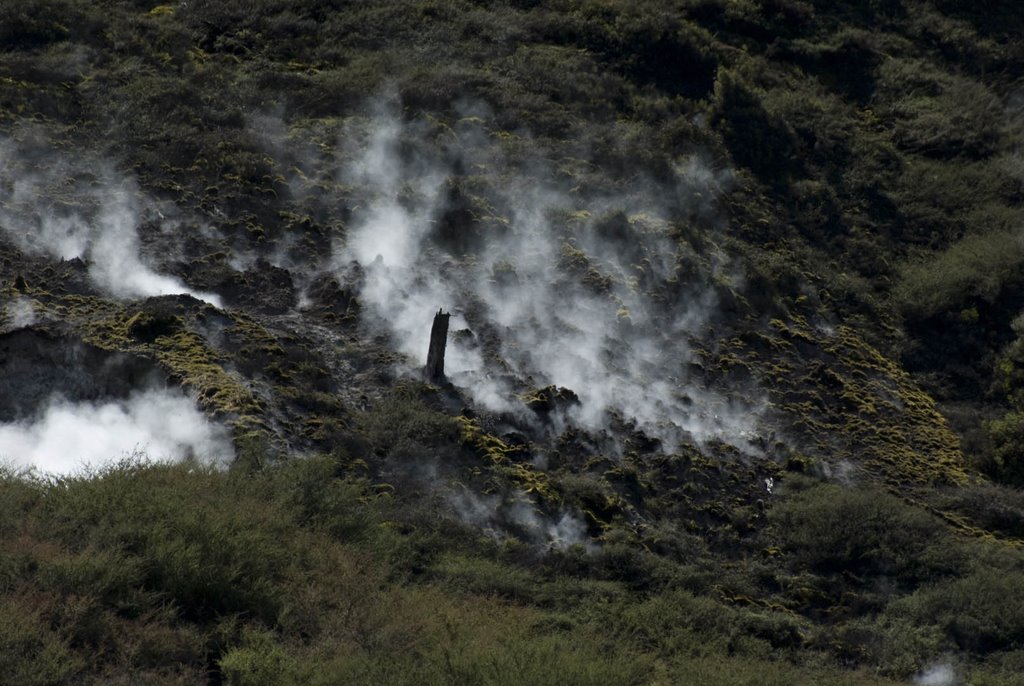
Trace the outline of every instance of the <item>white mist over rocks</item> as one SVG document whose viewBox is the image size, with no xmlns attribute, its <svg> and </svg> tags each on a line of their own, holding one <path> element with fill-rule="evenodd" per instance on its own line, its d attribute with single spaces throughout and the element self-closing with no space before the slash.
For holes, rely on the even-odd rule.
<svg viewBox="0 0 1024 686">
<path fill-rule="evenodd" d="M 37 317 L 35 308 L 30 300 L 24 297 L 16 297 L 4 305 L 3 312 L 6 328 L 11 329 L 16 329 L 28 327 L 36 323 Z"/>
<path fill-rule="evenodd" d="M 463 521 L 473 525 L 498 540 L 505 538 L 510 528 L 516 530 L 529 541 L 555 549 L 564 550 L 576 545 L 584 546 L 590 553 L 598 547 L 588 536 L 586 526 L 580 517 L 569 511 L 560 512 L 557 518 L 547 517 L 537 511 L 528 495 L 516 491 L 503 498 L 497 495 L 480 495 L 464 489 L 447 494 L 447 501 Z"/>
<path fill-rule="evenodd" d="M 158 462 L 176 462 L 191 458 L 205 464 L 226 465 L 234 458 L 234 451 L 227 429 L 208 421 L 191 400 L 177 390 L 149 390 L 134 393 L 128 399 L 97 402 L 70 403 L 55 397 L 33 420 L 0 425 L 0 463 L 53 476 L 81 474 L 124 459 L 141 455 Z"/>
<path fill-rule="evenodd" d="M 958 683 L 956 673 L 952 665 L 948 663 L 941 663 L 930 666 L 914 677 L 913 683 L 918 686 L 954 686 Z"/>
<path fill-rule="evenodd" d="M 697 224 L 702 236 L 713 232 L 719 223 L 714 199 L 732 179 L 728 172 L 711 169 L 696 157 L 679 160 L 672 183 L 652 182 L 622 193 L 575 188 L 539 158 L 513 164 L 501 157 L 495 139 L 472 117 L 442 141 L 425 140 L 420 124 L 404 124 L 383 108 L 345 133 L 352 142 L 341 178 L 359 200 L 347 237 L 334 248 L 334 269 L 343 279 L 357 263 L 363 272 L 361 299 L 364 311 L 389 329 L 398 348 L 417 365 L 424 363 L 432 316 L 440 307 L 453 313 L 445 370 L 453 383 L 471 393 L 477 403 L 493 411 L 523 412 L 523 403 L 515 395 L 552 384 L 570 389 L 581 399 L 568 418 L 591 430 L 600 430 L 617 420 L 661 441 L 668 451 L 685 441 L 720 440 L 754 453 L 747 440 L 757 431 L 761 401 L 729 398 L 690 378 L 689 364 L 700 362 L 691 342 L 706 329 L 719 306 L 719 293 L 737 280 L 723 253 L 708 240 L 698 247 L 682 235 L 681 222 Z M 466 203 L 467 190 L 479 189 L 479 196 Z M 460 223 L 458 212 L 474 218 Z"/>
<path fill-rule="evenodd" d="M 24 252 L 65 260 L 79 258 L 87 264 L 89 277 L 98 288 L 118 298 L 144 297 L 175 294 L 188 294 L 220 308 L 221 302 L 216 295 L 193 291 L 175 277 L 157 273 L 142 258 L 137 228 L 146 215 L 156 213 L 156 208 L 131 179 L 121 177 L 107 164 L 81 155 L 72 157 L 43 145 L 21 146 L 10 140 L 0 141 L 0 230 Z"/>
</svg>

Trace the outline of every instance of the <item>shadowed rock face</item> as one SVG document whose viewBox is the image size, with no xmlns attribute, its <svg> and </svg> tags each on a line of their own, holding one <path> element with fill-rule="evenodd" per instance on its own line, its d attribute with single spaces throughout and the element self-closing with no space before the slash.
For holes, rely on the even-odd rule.
<svg viewBox="0 0 1024 686">
<path fill-rule="evenodd" d="M 106 351 L 73 338 L 28 328 L 0 335 L 0 422 L 13 422 L 31 417 L 56 395 L 71 401 L 89 401 L 101 399 L 126 397 L 134 390 L 164 385 L 165 377 L 152 362 L 134 355 Z"/>
</svg>

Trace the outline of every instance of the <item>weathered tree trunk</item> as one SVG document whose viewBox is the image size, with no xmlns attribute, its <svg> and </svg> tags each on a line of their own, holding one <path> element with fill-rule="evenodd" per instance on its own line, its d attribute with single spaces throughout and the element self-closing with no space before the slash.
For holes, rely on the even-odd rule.
<svg viewBox="0 0 1024 686">
<path fill-rule="evenodd" d="M 434 318 L 432 326 L 425 373 L 426 379 L 435 382 L 444 380 L 444 361 L 450 314 L 439 309 Z"/>
</svg>

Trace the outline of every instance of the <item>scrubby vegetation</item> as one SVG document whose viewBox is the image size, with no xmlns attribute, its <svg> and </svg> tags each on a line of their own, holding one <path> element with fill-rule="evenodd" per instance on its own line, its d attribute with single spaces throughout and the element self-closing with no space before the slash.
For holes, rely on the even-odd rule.
<svg viewBox="0 0 1024 686">
<path fill-rule="evenodd" d="M 879 489 L 850 489 L 795 476 L 747 555 L 730 561 L 696 546 L 674 562 L 630 541 L 628 532 L 612 529 L 598 552 L 577 546 L 543 551 L 514 539 L 496 540 L 463 523 L 438 499 L 405 498 L 352 475 L 350 460 L 340 455 L 290 461 L 262 471 L 215 471 L 195 465 L 158 466 L 134 458 L 87 476 L 57 480 L 5 473 L 0 488 L 3 542 L 0 641 L 6 683 L 327 683 L 686 683 L 896 683 L 946 655 L 970 660 L 976 683 L 1014 683 L 1024 632 L 1024 609 L 1016 600 L 1022 551 L 956 535 L 939 519 Z"/>
<path fill-rule="evenodd" d="M 2 302 L 30 299 L 39 332 L 145 361 L 231 428 L 238 457 L 230 470 L 132 460 L 76 478 L 0 472 L 0 683 L 422 684 L 885 684 L 943 668 L 964 684 L 1016 684 L 1024 670 L 1024 314 L 1024 42 L 1024 15 L 1015 2 L 759 0 L 455 0 L 147 2 L 143 0 L 25 0 L 0 3 L 0 159 L 12 178 L 30 178 L 52 151 L 108 158 L 156 208 L 137 230 L 145 251 L 174 240 L 181 255 L 154 255 L 168 273 L 224 297 L 222 310 L 188 296 L 114 300 L 89 285 L 82 260 L 52 260 L 0 241 Z M 661 193 L 670 212 L 664 231 L 681 250 L 671 283 L 652 283 L 640 251 L 629 279 L 604 271 L 579 242 L 564 241 L 559 268 L 591 296 L 609 298 L 617 286 L 654 294 L 668 307 L 691 298 L 690 280 L 720 264 L 710 288 L 719 314 L 688 340 L 693 378 L 737 397 L 759 387 L 775 432 L 750 438 L 763 460 L 716 441 L 663 446 L 621 416 L 592 433 L 552 421 L 586 391 L 522 382 L 518 398 L 543 427 L 467 407 L 465 393 L 397 376 L 404 357 L 361 317 L 360 270 L 310 280 L 266 261 L 280 255 L 297 264 L 321 258 L 346 236 L 361 198 L 336 172 L 379 97 L 418 133 L 395 144 L 402 159 L 486 145 L 494 162 L 454 167 L 434 224 L 445 254 L 471 263 L 485 236 L 503 236 L 513 218 L 495 189 L 542 165 L 578 204 L 557 220 L 572 236 L 586 222 L 621 243 L 655 222 L 604 202 L 611 194 Z M 693 159 L 721 175 L 719 206 L 669 187 Z M 100 175 L 79 174 L 46 191 L 48 208 L 61 214 L 96 212 L 69 189 L 101 187 Z M 497 286 L 520 279 L 512 263 L 493 269 Z M 492 354 L 498 332 L 480 331 L 482 354 Z M 417 190 L 402 187 L 399 202 L 414 207 Z"/>
<path fill-rule="evenodd" d="M 869 676 L 799 665 L 811 625 L 784 607 L 735 606 L 699 592 L 717 570 L 696 565 L 664 568 L 650 590 L 638 596 L 621 576 L 622 554 L 608 550 L 592 558 L 575 549 L 540 556 L 514 541 L 498 544 L 450 518 L 440 518 L 389 495 L 374 494 L 369 484 L 337 476 L 341 466 L 336 460 L 310 457 L 264 473 L 213 472 L 194 466 L 149 466 L 129 461 L 87 478 L 41 481 L 6 475 L 3 482 L 4 543 L 2 653 L 8 683 L 124 682 L 190 683 L 208 678 L 235 684 L 292 683 L 644 683 L 706 677 L 709 683 L 769 683 L 868 683 Z M 996 625 L 976 640 L 1004 649 L 1015 627 Z M 951 621 L 946 614 L 926 612 L 929 594 L 909 598 L 910 608 L 937 624 Z M 958 612 L 947 630 L 954 641 L 969 618 Z M 1010 581 L 987 572 L 995 593 Z M 979 595 L 976 619 L 986 610 Z"/>
</svg>

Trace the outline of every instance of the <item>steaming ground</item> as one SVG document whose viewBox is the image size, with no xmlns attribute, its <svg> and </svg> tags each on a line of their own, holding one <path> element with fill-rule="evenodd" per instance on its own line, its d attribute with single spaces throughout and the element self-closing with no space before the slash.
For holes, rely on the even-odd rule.
<svg viewBox="0 0 1024 686">
<path fill-rule="evenodd" d="M 70 403 L 55 397 L 34 420 L 0 425 L 0 461 L 18 469 L 27 469 L 51 475 L 68 475 L 86 472 L 123 459 L 144 456 L 153 461 L 177 461 L 192 459 L 211 464 L 227 464 L 233 458 L 234 452 L 227 430 L 208 421 L 191 400 L 176 390 L 150 390 L 136 393 L 126 399 L 92 403 Z"/>
<path fill-rule="evenodd" d="M 572 389 L 582 402 L 565 417 L 595 431 L 605 428 L 613 418 L 634 426 L 671 449 L 681 442 L 723 441 L 750 449 L 746 439 L 758 432 L 759 399 L 718 393 L 691 379 L 687 366 L 697 361 L 692 342 L 707 329 L 719 306 L 715 281 L 726 290 L 735 277 L 722 253 L 711 244 L 697 247 L 680 235 L 680 220 L 699 223 L 701 233 L 715 230 L 714 196 L 729 182 L 729 174 L 709 168 L 694 157 L 679 161 L 673 180 L 637 184 L 621 192 L 575 188 L 539 159 L 513 163 L 503 159 L 486 131 L 471 120 L 440 143 L 425 140 L 417 125 L 405 125 L 383 110 L 348 134 L 364 144 L 351 150 L 341 178 L 362 201 L 348 235 L 334 250 L 335 269 L 342 279 L 358 264 L 363 274 L 361 302 L 367 312 L 390 330 L 397 347 L 416 364 L 424 363 L 431 318 L 440 306 L 453 312 L 446 371 L 455 384 L 468 390 L 478 404 L 493 411 L 522 411 L 515 395 L 552 384 Z"/>
<path fill-rule="evenodd" d="M 30 300 L 23 297 L 18 297 L 5 304 L 3 308 L 3 317 L 10 329 L 15 329 L 24 328 L 33 325 L 37 320 L 35 309 Z"/>
<path fill-rule="evenodd" d="M 219 307 L 222 303 L 216 295 L 192 290 L 176 277 L 158 273 L 143 258 L 137 229 L 147 215 L 159 216 L 159 212 L 131 179 L 121 177 L 106 163 L 80 155 L 72 156 L 58 152 L 43 142 L 17 143 L 12 140 L 0 140 L 0 231 L 24 252 L 62 260 L 81 259 L 87 264 L 89 277 L 96 287 L 117 298 L 143 297 L 174 294 L 188 294 Z"/>
<path fill-rule="evenodd" d="M 407 356 L 410 372 L 424 363 L 431 318 L 440 306 L 453 312 L 447 363 L 448 376 L 483 409 L 510 414 L 556 432 L 571 423 L 602 434 L 609 426 L 657 439 L 667 452 L 684 443 L 719 441 L 756 453 L 749 440 L 761 432 L 761 399 L 756 389 L 711 388 L 692 368 L 699 367 L 721 299 L 741 278 L 711 239 L 721 224 L 715 201 L 732 177 L 691 155 L 657 180 L 638 177 L 619 186 L 592 182 L 581 161 L 579 173 L 545 160 L 526 139 L 513 160 L 475 114 L 450 129 L 401 120 L 382 105 L 366 119 L 352 119 L 342 134 L 344 159 L 337 176 L 351 217 L 334 244 L 328 267 L 346 287 L 357 287 L 364 320 L 390 332 L 392 345 Z M 92 285 L 119 299 L 186 293 L 220 306 L 217 295 L 194 291 L 176 277 L 158 272 L 155 245 L 141 243 L 139 227 L 157 227 L 157 242 L 175 223 L 132 181 L 89 155 L 58 152 L 51 144 L 30 138 L 0 142 L 0 230 L 25 253 L 64 260 L 82 259 Z M 22 466 L 59 474 L 144 451 L 155 459 L 220 459 L 231 454 L 230 442 L 185 399 L 146 392 L 125 401 L 77 405 L 54 401 L 34 423 L 0 426 L 0 453 Z M 585 526 L 574 512 L 541 515 L 529 505 L 529 497 L 512 493 L 486 502 L 453 495 L 450 503 L 468 521 L 484 510 L 493 514 L 478 523 L 484 528 L 512 527 L 526 538 L 557 547 L 586 541 Z M 543 422 L 526 410 L 523 398 L 548 385 L 570 388 L 581 402 L 557 408 Z M 4 319 L 14 327 L 30 325 L 36 315 L 27 299 L 4 304 Z M 302 278 L 317 268 L 287 262 L 284 239 L 269 258 Z M 235 253 L 231 258 L 241 266 L 255 256 Z"/>
<path fill-rule="evenodd" d="M 914 677 L 913 683 L 919 686 L 954 686 L 957 682 L 957 677 L 956 672 L 951 664 L 947 663 L 939 663 L 930 666 Z"/>
<path fill-rule="evenodd" d="M 497 495 L 478 495 L 464 488 L 447 494 L 447 501 L 461 519 L 498 540 L 506 538 L 510 528 L 524 540 L 562 550 L 574 545 L 581 545 L 588 549 L 595 549 L 595 544 L 588 538 L 586 525 L 578 514 L 565 510 L 556 517 L 546 517 L 535 508 L 529 496 L 524 493 L 512 493 L 503 498 Z"/>
</svg>

